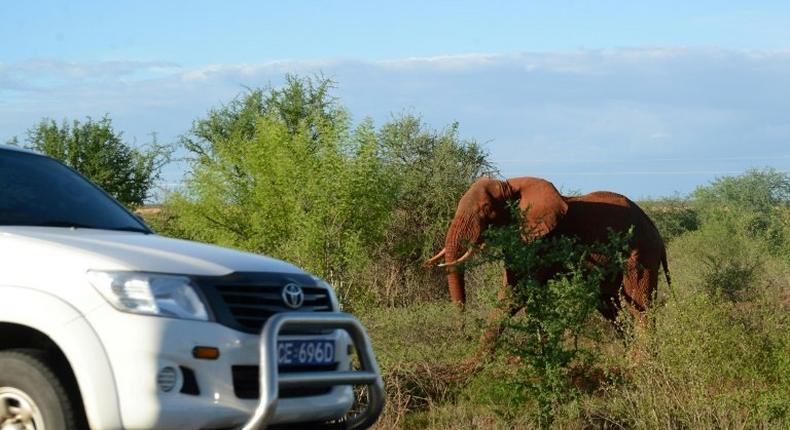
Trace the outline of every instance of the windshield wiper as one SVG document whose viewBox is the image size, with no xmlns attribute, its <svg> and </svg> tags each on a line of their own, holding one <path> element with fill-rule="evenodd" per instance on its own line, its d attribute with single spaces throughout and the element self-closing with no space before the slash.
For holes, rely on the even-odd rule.
<svg viewBox="0 0 790 430">
<path fill-rule="evenodd" d="M 36 223 L 35 226 L 50 227 L 64 227 L 71 228 L 94 229 L 135 232 L 150 234 L 151 231 L 143 228 L 130 226 L 126 227 L 103 227 L 84 224 L 70 221 L 54 220 Z"/>
<path fill-rule="evenodd" d="M 147 234 L 151 234 L 153 233 L 149 230 L 143 228 L 137 227 L 132 227 L 130 226 L 128 227 L 104 228 L 106 229 L 115 231 L 119 231 L 138 232 Z"/>
<path fill-rule="evenodd" d="M 49 221 L 39 222 L 33 224 L 29 224 L 33 226 L 52 227 L 58 227 L 81 228 L 96 228 L 89 225 L 68 221 L 54 220 Z"/>
</svg>

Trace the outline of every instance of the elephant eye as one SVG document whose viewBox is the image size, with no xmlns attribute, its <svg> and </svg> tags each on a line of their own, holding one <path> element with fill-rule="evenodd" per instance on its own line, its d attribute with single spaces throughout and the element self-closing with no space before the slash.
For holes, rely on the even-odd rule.
<svg viewBox="0 0 790 430">
<path fill-rule="evenodd" d="M 481 206 L 481 215 L 486 218 L 491 219 L 497 218 L 497 214 L 494 206 L 488 203 Z"/>
</svg>

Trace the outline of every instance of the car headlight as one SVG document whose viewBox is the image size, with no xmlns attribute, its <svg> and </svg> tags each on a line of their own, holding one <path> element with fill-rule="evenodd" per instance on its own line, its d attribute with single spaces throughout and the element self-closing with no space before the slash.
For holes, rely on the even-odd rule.
<svg viewBox="0 0 790 430">
<path fill-rule="evenodd" d="M 209 321 L 210 317 L 206 305 L 190 279 L 184 276 L 156 274 L 137 272 L 114 272 L 88 271 L 88 277 L 91 283 L 98 291 L 112 306 L 121 311 L 132 313 L 176 318 Z"/>
</svg>

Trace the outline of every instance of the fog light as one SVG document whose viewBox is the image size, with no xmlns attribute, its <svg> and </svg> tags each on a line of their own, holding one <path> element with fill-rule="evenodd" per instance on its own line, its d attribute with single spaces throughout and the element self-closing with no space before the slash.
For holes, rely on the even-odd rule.
<svg viewBox="0 0 790 430">
<path fill-rule="evenodd" d="M 157 384 L 160 389 L 165 392 L 170 392 L 175 388 L 177 381 L 178 377 L 176 369 L 172 367 L 163 367 L 159 372 L 157 376 Z"/>
<path fill-rule="evenodd" d="M 215 360 L 219 358 L 220 354 L 219 349 L 214 347 L 197 346 L 193 350 L 193 357 L 200 359 Z"/>
</svg>

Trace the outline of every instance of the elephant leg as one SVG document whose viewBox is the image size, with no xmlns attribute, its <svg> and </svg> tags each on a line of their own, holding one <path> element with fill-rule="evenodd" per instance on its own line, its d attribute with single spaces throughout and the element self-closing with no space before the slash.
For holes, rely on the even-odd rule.
<svg viewBox="0 0 790 430">
<path fill-rule="evenodd" d="M 624 277 L 622 272 L 614 274 L 611 279 L 608 279 L 602 282 L 600 286 L 600 302 L 598 308 L 598 310 L 604 318 L 612 322 L 615 322 L 621 309 L 620 296 L 623 289 Z"/>
<path fill-rule="evenodd" d="M 487 355 L 493 352 L 494 346 L 504 330 L 504 319 L 507 317 L 512 317 L 521 309 L 514 305 L 506 307 L 498 307 L 490 314 L 486 325 L 488 327 L 481 337 L 480 340 L 477 355 Z"/>
<path fill-rule="evenodd" d="M 598 308 L 599 311 L 605 319 L 614 322 L 619 314 L 620 307 L 619 303 L 619 299 L 617 295 L 601 294 L 601 301 Z"/>
<path fill-rule="evenodd" d="M 504 329 L 504 316 L 511 317 L 517 313 L 520 309 L 509 297 L 509 292 L 512 287 L 517 281 L 514 273 L 509 270 L 505 270 L 503 274 L 503 284 L 497 292 L 497 306 L 490 314 L 486 324 L 487 329 L 481 337 L 478 349 L 478 355 L 486 355 L 493 352 L 493 347 L 496 341 L 502 333 Z"/>
<path fill-rule="evenodd" d="M 623 281 L 623 288 L 624 296 L 629 311 L 634 317 L 638 324 L 643 327 L 647 326 L 646 312 L 650 304 L 658 282 L 658 261 L 654 262 L 640 256 L 638 251 L 634 251 L 628 261 L 624 272 Z"/>
</svg>

